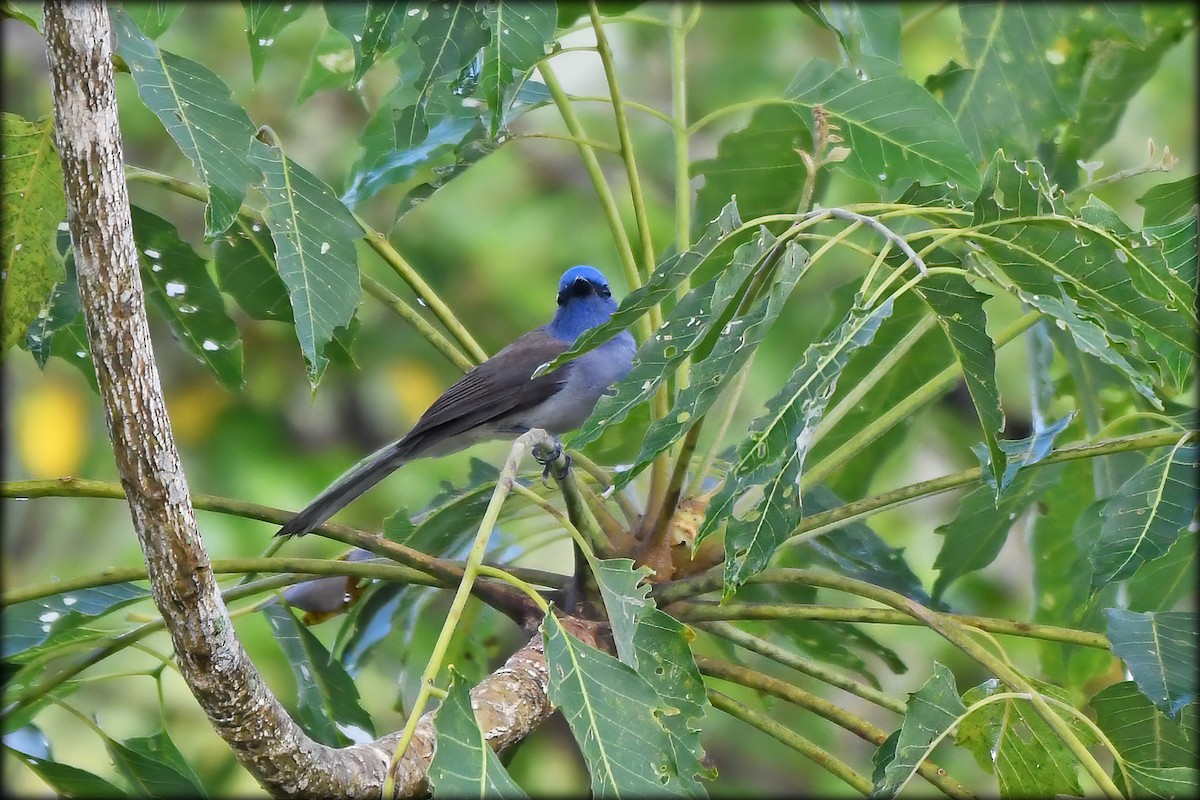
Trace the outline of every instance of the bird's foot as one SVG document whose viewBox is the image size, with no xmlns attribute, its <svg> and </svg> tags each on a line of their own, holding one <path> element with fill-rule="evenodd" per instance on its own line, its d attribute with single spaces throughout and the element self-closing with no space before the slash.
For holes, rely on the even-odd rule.
<svg viewBox="0 0 1200 800">
<path fill-rule="evenodd" d="M 534 460 L 543 466 L 542 479 L 543 483 L 547 483 L 552 471 L 555 478 L 560 480 L 566 477 L 567 472 L 570 468 L 571 460 L 569 455 L 564 454 L 561 443 L 555 441 L 553 447 L 547 448 L 535 446 L 532 453 Z M 561 461 L 561 466 L 554 466 Z"/>
</svg>

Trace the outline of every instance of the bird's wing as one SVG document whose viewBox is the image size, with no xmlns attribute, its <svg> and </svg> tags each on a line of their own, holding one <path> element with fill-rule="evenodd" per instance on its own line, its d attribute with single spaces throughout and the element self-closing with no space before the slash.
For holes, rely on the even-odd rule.
<svg viewBox="0 0 1200 800">
<path fill-rule="evenodd" d="M 569 344 L 538 328 L 524 335 L 466 374 L 444 392 L 422 416 L 403 439 L 417 451 L 428 440 L 437 440 L 463 432 L 508 414 L 533 407 L 557 393 L 566 382 L 572 365 L 568 364 L 534 380 L 528 378 L 540 366 L 549 362 L 566 350 Z"/>
</svg>

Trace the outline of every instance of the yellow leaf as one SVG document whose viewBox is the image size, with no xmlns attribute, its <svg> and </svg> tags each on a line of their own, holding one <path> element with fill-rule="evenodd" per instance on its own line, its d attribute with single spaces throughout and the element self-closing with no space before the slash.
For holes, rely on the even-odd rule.
<svg viewBox="0 0 1200 800">
<path fill-rule="evenodd" d="M 89 428 L 86 407 L 81 388 L 63 380 L 46 377 L 31 390 L 18 398 L 14 409 L 15 435 L 18 456 L 27 473 L 35 479 L 71 475 L 78 471 L 85 451 Z"/>
</svg>

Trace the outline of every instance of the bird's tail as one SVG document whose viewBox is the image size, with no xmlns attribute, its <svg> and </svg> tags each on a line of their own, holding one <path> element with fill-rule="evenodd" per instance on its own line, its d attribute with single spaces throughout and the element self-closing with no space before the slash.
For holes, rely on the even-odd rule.
<svg viewBox="0 0 1200 800">
<path fill-rule="evenodd" d="M 331 484 L 277 532 L 276 536 L 290 536 L 306 534 L 325 522 L 334 514 L 409 460 L 411 447 L 406 440 L 402 439 L 378 450 L 357 463 Z"/>
</svg>

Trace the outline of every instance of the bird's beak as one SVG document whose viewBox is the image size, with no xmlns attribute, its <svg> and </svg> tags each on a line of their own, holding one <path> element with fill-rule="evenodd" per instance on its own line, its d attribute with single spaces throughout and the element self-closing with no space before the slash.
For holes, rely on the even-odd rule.
<svg viewBox="0 0 1200 800">
<path fill-rule="evenodd" d="M 570 285 L 565 288 L 558 294 L 557 301 L 558 305 L 563 305 L 568 299 L 576 297 L 583 297 L 596 293 L 596 289 L 594 285 L 584 277 L 577 277 Z"/>
</svg>

